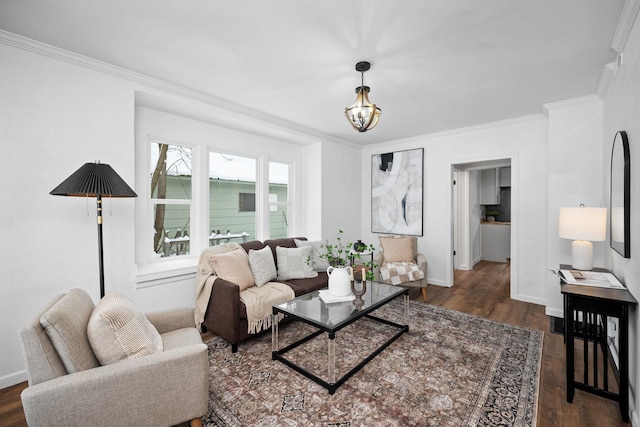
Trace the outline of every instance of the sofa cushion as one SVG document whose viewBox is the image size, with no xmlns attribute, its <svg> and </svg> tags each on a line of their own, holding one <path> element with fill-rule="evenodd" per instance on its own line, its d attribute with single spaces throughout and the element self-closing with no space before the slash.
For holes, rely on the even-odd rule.
<svg viewBox="0 0 640 427">
<path fill-rule="evenodd" d="M 328 276 L 326 272 L 318 272 L 318 276 L 314 278 L 296 279 L 291 279 L 284 282 L 294 290 L 296 297 L 318 290 L 323 289 L 328 287 Z"/>
<path fill-rule="evenodd" d="M 301 240 L 308 240 L 304 237 L 295 237 L 293 238 L 284 238 L 268 240 L 264 240 L 264 245 L 270 247 L 272 251 L 274 258 L 276 262 L 276 268 L 278 267 L 277 260 L 277 256 L 276 249 L 277 247 L 288 248 L 297 248 L 295 241 L 296 239 Z"/>
<path fill-rule="evenodd" d="M 317 277 L 318 273 L 314 271 L 312 263 L 310 261 L 312 254 L 312 247 L 296 248 L 290 248 L 276 247 L 278 280 L 285 280 Z"/>
<path fill-rule="evenodd" d="M 262 242 L 258 240 L 254 240 L 252 241 L 238 243 L 248 254 L 251 249 L 255 250 L 263 249 L 266 245 Z"/>
<path fill-rule="evenodd" d="M 132 301 L 119 293 L 111 292 L 104 297 L 97 305 L 93 311 L 87 327 L 87 335 L 97 358 L 103 366 L 125 359 L 133 359 L 164 351 L 162 338 L 156 329 Z"/>
<path fill-rule="evenodd" d="M 272 253 L 269 247 L 265 247 L 258 250 L 250 249 L 248 254 L 249 258 L 249 263 L 255 282 L 256 286 L 260 287 L 261 286 L 268 282 L 277 279 L 277 274 L 276 267 Z"/>
<path fill-rule="evenodd" d="M 73 373 L 97 367 L 100 365 L 91 348 L 87 335 L 87 325 L 95 304 L 85 291 L 78 289 L 72 289 L 47 310 L 40 318 L 40 323 L 60 358 L 67 373 Z"/>
<path fill-rule="evenodd" d="M 322 254 L 326 253 L 326 245 L 329 243 L 325 240 L 321 241 L 310 241 L 304 240 L 294 239 L 297 247 L 312 247 L 312 263 L 314 271 L 326 271 L 330 265 L 327 259 L 321 257 Z"/>
<path fill-rule="evenodd" d="M 416 256 L 413 245 L 413 241 L 411 237 L 381 237 L 379 239 L 383 255 L 384 262 L 414 262 Z"/>
<path fill-rule="evenodd" d="M 254 285 L 255 281 L 249 263 L 248 254 L 240 247 L 231 251 L 220 254 L 215 254 L 210 256 L 210 261 L 217 276 L 238 285 L 241 291 Z"/>
</svg>

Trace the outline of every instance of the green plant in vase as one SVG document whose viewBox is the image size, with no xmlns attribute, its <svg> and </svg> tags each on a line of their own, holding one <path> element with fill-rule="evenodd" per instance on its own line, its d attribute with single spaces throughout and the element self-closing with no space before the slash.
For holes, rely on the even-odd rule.
<svg viewBox="0 0 640 427">
<path fill-rule="evenodd" d="M 358 251 L 355 250 L 354 243 L 344 243 L 342 239 L 343 230 L 339 230 L 336 240 L 337 244 L 328 244 L 324 246 L 325 252 L 320 254 L 319 256 L 327 261 L 333 268 L 353 266 L 357 260 L 361 260 L 361 252 L 369 252 L 373 253 L 375 250 L 375 246 L 371 244 L 364 244 L 364 247 L 360 246 Z M 366 280 L 374 280 L 375 278 L 373 271 L 378 265 L 371 261 L 359 263 L 366 267 Z"/>
<path fill-rule="evenodd" d="M 485 217 L 488 222 L 494 222 L 495 220 L 495 216 L 496 216 L 502 213 L 500 212 L 495 210 L 485 209 L 484 214 L 485 212 Z"/>
</svg>

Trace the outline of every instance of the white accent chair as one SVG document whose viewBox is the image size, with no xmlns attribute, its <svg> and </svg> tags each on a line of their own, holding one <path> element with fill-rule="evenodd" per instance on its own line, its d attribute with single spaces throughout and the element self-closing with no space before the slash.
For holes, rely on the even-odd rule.
<svg viewBox="0 0 640 427">
<path fill-rule="evenodd" d="M 86 331 L 89 318 L 95 306 L 88 294 L 80 289 L 75 289 L 57 297 L 20 330 L 20 334 L 27 370 L 29 386 L 22 392 L 21 397 L 28 426 L 93 426 L 138 425 L 170 426 L 191 420 L 191 426 L 202 426 L 201 418 L 208 411 L 208 359 L 207 348 L 195 326 L 193 309 L 181 309 L 145 315 L 161 335 L 164 348 L 161 352 L 135 359 L 126 359 L 103 366 L 99 365 L 89 344 Z M 43 316 L 54 312 L 61 321 L 56 331 L 64 335 L 64 339 L 51 339 L 41 324 Z"/>
</svg>

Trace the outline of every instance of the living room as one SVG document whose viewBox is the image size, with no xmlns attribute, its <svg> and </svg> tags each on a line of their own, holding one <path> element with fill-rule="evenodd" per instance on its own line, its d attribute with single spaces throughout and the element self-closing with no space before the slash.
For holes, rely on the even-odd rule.
<svg viewBox="0 0 640 427">
<path fill-rule="evenodd" d="M 92 52 L 56 47 L 55 38 L 39 40 L 36 33 L 0 18 L 0 62 L 1 136 L 6 172 L 2 229 L 4 262 L 0 265 L 2 313 L 0 389 L 27 380 L 18 329 L 54 296 L 79 287 L 98 300 L 96 241 L 94 199 L 53 197 L 48 193 L 84 163 L 97 160 L 111 165 L 141 197 L 104 201 L 105 287 L 127 295 L 146 312 L 194 305 L 197 256 L 207 243 L 193 244 L 191 256 L 165 264 L 149 261 L 143 217 L 148 176 L 140 152 L 148 135 L 192 143 L 197 154 L 210 148 L 225 153 L 249 156 L 267 164 L 270 158 L 291 165 L 291 200 L 290 235 L 332 240 L 340 228 L 348 241 L 378 242 L 378 234 L 371 232 L 371 155 L 420 148 L 424 149 L 424 190 L 423 235 L 418 237 L 418 248 L 429 258 L 428 284 L 446 287 L 454 286 L 451 165 L 510 158 L 512 175 L 511 248 L 511 299 L 542 305 L 549 316 L 563 317 L 563 302 L 557 280 L 548 270 L 571 260 L 571 241 L 558 238 L 558 208 L 579 205 L 608 207 L 610 162 L 614 134 L 623 129 L 629 134 L 632 173 L 640 158 L 634 140 L 640 133 L 640 26 L 637 19 L 640 1 L 612 2 L 616 17 L 609 21 L 609 59 L 598 64 L 601 72 L 592 79 L 591 90 L 574 97 L 540 100 L 535 111 L 409 136 L 393 124 L 393 110 L 379 102 L 384 111 L 377 128 L 348 140 L 292 123 L 288 118 L 244 108 L 206 92 L 92 58 Z M 640 265 L 636 256 L 640 230 L 631 226 L 631 258 L 622 258 L 604 242 L 594 244 L 594 265 L 610 269 L 636 297 L 640 294 Z M 354 99 L 353 82 L 361 82 L 352 65 L 360 59 L 372 60 L 372 69 L 363 74 L 365 83 L 371 85 L 371 100 L 381 88 L 374 76 L 383 74 L 384 66 L 352 49 L 353 56 L 343 60 L 350 93 L 332 100 L 342 125 L 353 134 L 341 111 Z M 635 394 L 640 379 L 637 358 L 630 359 L 631 421 L 639 425 L 640 398 Z M 638 353 L 640 321 L 635 310 L 631 312 L 630 354 Z M 631 215 L 640 208 L 638 187 L 632 184 Z M 10 17 L 8 2 L 2 2 L 0 16 Z M 266 239 L 266 226 L 259 226 L 255 238 Z M 318 86 L 318 96 L 335 95 Z M 28 9 L 13 11 L 26 17 Z M 503 98 L 486 104 L 507 102 Z M 257 70 L 241 70 L 249 75 Z M 295 93 L 299 99 L 309 94 Z M 209 225 L 199 224 L 201 232 Z"/>
</svg>

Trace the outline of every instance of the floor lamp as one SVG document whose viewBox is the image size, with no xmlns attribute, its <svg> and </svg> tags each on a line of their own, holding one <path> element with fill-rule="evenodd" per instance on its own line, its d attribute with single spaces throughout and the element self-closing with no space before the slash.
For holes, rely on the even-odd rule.
<svg viewBox="0 0 640 427">
<path fill-rule="evenodd" d="M 53 195 L 87 197 L 96 197 L 97 207 L 98 247 L 99 263 L 100 285 L 100 298 L 104 297 L 105 293 L 104 280 L 103 251 L 102 228 L 102 197 L 137 197 L 136 193 L 132 190 L 118 174 L 107 164 L 101 164 L 98 160 L 94 163 L 86 163 L 49 193 Z"/>
</svg>

